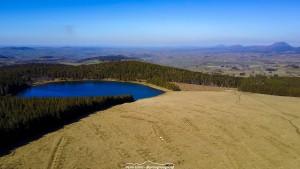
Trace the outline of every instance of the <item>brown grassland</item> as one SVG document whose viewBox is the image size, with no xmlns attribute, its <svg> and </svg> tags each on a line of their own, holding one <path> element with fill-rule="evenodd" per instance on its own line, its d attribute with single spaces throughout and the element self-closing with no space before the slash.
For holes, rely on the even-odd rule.
<svg viewBox="0 0 300 169">
<path fill-rule="evenodd" d="M 180 85 L 183 91 L 177 92 L 168 92 L 159 96 L 113 107 L 109 109 L 95 113 L 72 124 L 67 125 L 62 129 L 48 134 L 43 137 L 15 150 L 8 155 L 0 157 L 0 168 L 103 168 L 108 169 L 121 168 L 127 163 L 141 163 L 148 160 L 160 163 L 170 162 L 175 164 L 175 169 L 201 168 L 206 169 L 229 169 L 241 168 L 252 169 L 256 168 L 285 169 L 300 169 L 300 113 L 299 108 L 300 98 L 272 96 L 239 92 L 232 89 L 204 88 L 187 85 Z"/>
</svg>

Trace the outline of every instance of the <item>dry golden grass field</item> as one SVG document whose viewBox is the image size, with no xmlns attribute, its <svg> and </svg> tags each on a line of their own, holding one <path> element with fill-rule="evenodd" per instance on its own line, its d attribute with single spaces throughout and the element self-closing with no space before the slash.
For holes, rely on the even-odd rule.
<svg viewBox="0 0 300 169">
<path fill-rule="evenodd" d="M 175 169 L 268 169 L 300 169 L 300 98 L 272 96 L 239 92 L 232 89 L 214 90 L 210 88 L 202 89 L 195 87 L 180 85 L 190 91 L 168 92 L 159 96 L 113 107 L 109 109 L 95 113 L 72 124 L 66 126 L 62 129 L 48 134 L 43 137 L 13 151 L 8 155 L 0 157 L 0 169 L 10 168 L 14 169 L 35 168 L 41 169 L 45 168 L 89 168 L 112 169 L 124 167 L 125 163 L 141 163 L 148 160 L 160 163 L 175 163 Z"/>
</svg>

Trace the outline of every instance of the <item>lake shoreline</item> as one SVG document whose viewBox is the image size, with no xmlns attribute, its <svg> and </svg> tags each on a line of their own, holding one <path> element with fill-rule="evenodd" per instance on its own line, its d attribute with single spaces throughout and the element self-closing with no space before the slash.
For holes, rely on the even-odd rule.
<svg viewBox="0 0 300 169">
<path fill-rule="evenodd" d="M 144 81 L 126 81 L 110 78 L 106 78 L 101 80 L 95 79 L 77 79 L 79 80 L 73 79 L 61 79 L 45 80 L 33 82 L 29 87 L 41 85 L 52 83 L 69 82 L 86 82 L 90 81 L 107 82 L 116 82 L 131 83 L 143 85 L 148 87 L 163 91 L 164 92 L 170 92 L 171 90 L 161 87 L 148 83 L 147 82 L 143 80 Z"/>
<path fill-rule="evenodd" d="M 114 95 L 114 96 L 126 94 L 132 94 L 136 100 L 152 97 L 166 93 L 168 90 L 149 84 L 145 82 L 121 81 L 113 79 L 104 79 L 100 80 L 92 79 L 83 79 L 79 80 L 71 79 L 36 79 L 29 84 L 27 88 L 15 94 L 14 96 L 21 97 L 80 97 L 103 96 L 107 96 Z M 92 86 L 82 86 L 80 85 L 93 84 Z M 65 87 L 65 84 L 70 84 L 68 88 Z M 43 90 L 47 90 L 47 92 L 43 92 Z M 78 86 L 74 87 L 71 86 Z"/>
</svg>

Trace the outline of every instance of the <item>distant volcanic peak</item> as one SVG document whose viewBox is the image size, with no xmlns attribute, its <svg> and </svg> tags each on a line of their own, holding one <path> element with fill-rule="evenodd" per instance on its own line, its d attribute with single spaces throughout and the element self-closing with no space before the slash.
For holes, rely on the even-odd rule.
<svg viewBox="0 0 300 169">
<path fill-rule="evenodd" d="M 291 45 L 285 42 L 277 42 L 273 44 L 269 47 L 293 47 Z"/>
<path fill-rule="evenodd" d="M 269 46 L 268 45 L 269 50 L 271 50 L 275 52 L 284 52 L 295 51 L 295 48 L 289 45 L 288 43 L 284 42 L 277 42 L 273 44 Z"/>
</svg>

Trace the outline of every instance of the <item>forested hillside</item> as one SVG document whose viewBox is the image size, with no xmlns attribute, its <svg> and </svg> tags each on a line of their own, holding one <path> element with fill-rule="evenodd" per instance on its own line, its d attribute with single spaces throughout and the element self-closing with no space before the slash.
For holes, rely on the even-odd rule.
<svg viewBox="0 0 300 169">
<path fill-rule="evenodd" d="M 76 66 L 52 64 L 37 64 L 21 65 L 9 67 L 4 67 L 0 68 L 0 76 L 2 77 L 0 80 L 0 95 L 6 95 L 15 93 L 28 85 L 40 77 L 46 78 L 73 79 L 77 80 L 88 79 L 101 80 L 105 78 L 111 78 L 128 81 L 134 81 L 145 80 L 156 85 L 173 90 L 179 90 L 179 87 L 169 82 L 179 82 L 206 85 L 210 85 L 226 87 L 238 87 L 240 84 L 241 78 L 231 76 L 219 75 L 213 75 L 207 74 L 169 67 L 134 61 L 121 61 L 119 62 L 109 62 L 100 64 Z"/>
</svg>

